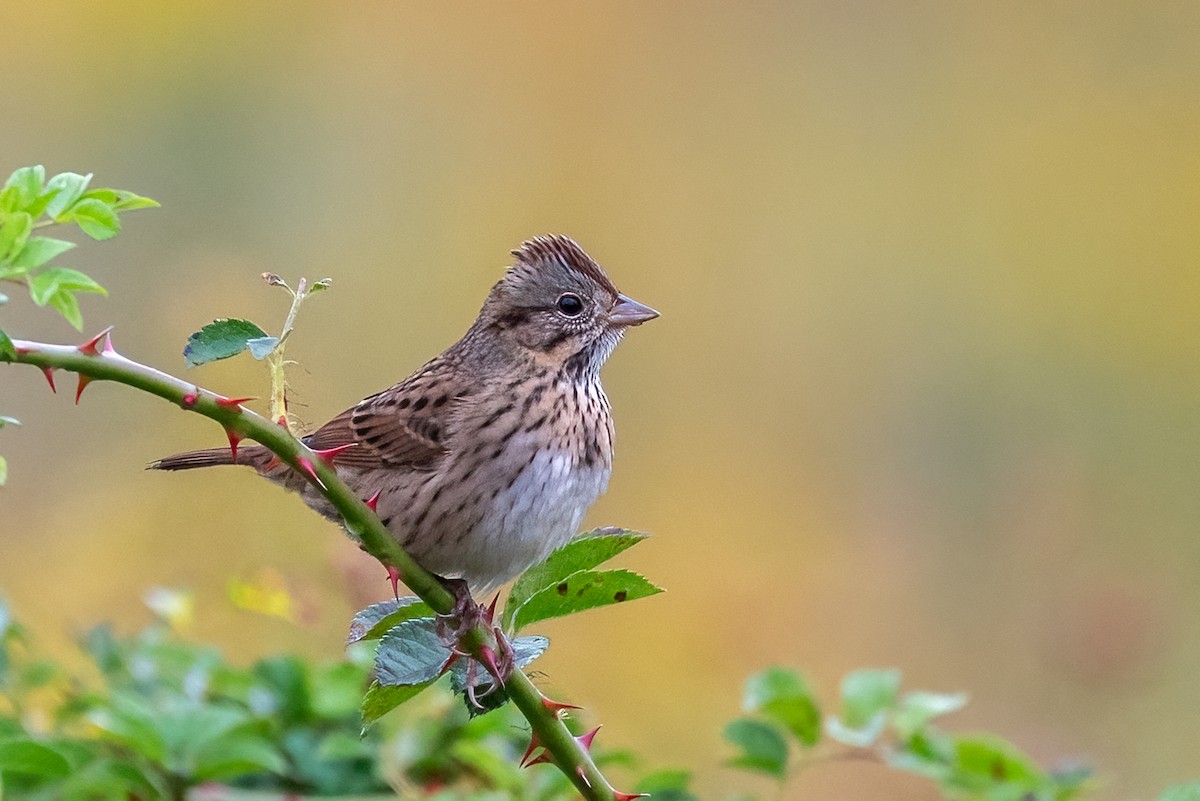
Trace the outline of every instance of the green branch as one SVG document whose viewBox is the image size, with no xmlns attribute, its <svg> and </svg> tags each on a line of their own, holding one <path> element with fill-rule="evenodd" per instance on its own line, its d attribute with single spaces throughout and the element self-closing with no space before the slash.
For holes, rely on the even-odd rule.
<svg viewBox="0 0 1200 801">
<path fill-rule="evenodd" d="M 0 361 L 32 365 L 46 370 L 63 369 L 80 375 L 81 389 L 92 381 L 110 381 L 136 388 L 216 421 L 235 437 L 258 442 L 310 480 L 340 513 L 348 532 L 359 540 L 365 550 L 385 565 L 394 567 L 402 581 L 437 613 L 450 614 L 455 599 L 436 577 L 419 566 L 400 546 L 369 507 L 338 476 L 335 470 L 284 428 L 222 396 L 119 355 L 113 348 L 106 332 L 82 346 L 55 345 L 12 339 L 13 352 L 0 351 Z M 627 797 L 613 788 L 595 766 L 586 746 L 577 741 L 559 717 L 557 707 L 547 702 L 525 673 L 515 668 L 503 687 L 530 724 L 534 741 L 541 744 L 584 797 L 601 801 L 616 801 Z M 494 634 L 482 623 L 466 635 L 463 641 L 474 656 L 482 658 L 482 651 Z"/>
</svg>

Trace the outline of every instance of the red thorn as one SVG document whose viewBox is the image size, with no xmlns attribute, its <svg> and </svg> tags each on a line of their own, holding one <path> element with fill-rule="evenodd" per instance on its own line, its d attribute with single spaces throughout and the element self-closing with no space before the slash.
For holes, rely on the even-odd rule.
<svg viewBox="0 0 1200 801">
<path fill-rule="evenodd" d="M 78 405 L 82 393 L 86 387 L 92 380 L 92 378 L 83 374 L 79 374 L 77 390 L 75 396 L 75 404 Z"/>
<path fill-rule="evenodd" d="M 115 354 L 116 352 L 114 347 L 112 343 L 112 338 L 111 334 L 105 338 L 105 344 L 103 350 L 103 354 Z"/>
<path fill-rule="evenodd" d="M 312 451 L 314 454 L 328 465 L 332 465 L 335 458 L 340 454 L 352 448 L 357 447 L 358 442 L 353 442 L 326 449 Z"/>
<path fill-rule="evenodd" d="M 96 356 L 100 354 L 97 347 L 101 340 L 105 339 L 114 327 L 110 326 L 100 332 L 91 339 L 77 346 L 77 350 L 86 355 Z"/>
<path fill-rule="evenodd" d="M 277 425 L 287 430 L 289 428 L 287 419 L 287 415 L 281 415 L 276 421 Z"/>
<path fill-rule="evenodd" d="M 531 732 L 531 739 L 530 744 L 525 753 L 519 762 L 519 766 L 523 768 L 527 768 L 540 763 L 551 763 L 551 758 L 549 752 L 544 750 L 538 756 L 534 757 L 534 753 L 540 749 L 544 749 L 543 745 L 535 732 Z"/>
<path fill-rule="evenodd" d="M 400 578 L 399 572 L 396 567 L 390 565 L 386 566 L 388 578 L 393 588 L 394 595 L 397 600 L 399 599 L 398 589 L 398 585 Z"/>
<path fill-rule="evenodd" d="M 587 751 L 590 751 L 594 739 L 601 727 L 598 726 L 586 733 L 575 738 L 578 743 Z"/>
<path fill-rule="evenodd" d="M 53 368 L 49 367 L 43 367 L 42 371 L 53 393 L 57 394 L 57 392 L 53 375 Z"/>
<path fill-rule="evenodd" d="M 500 593 L 498 591 L 484 612 L 486 621 L 490 626 L 493 622 L 496 608 Z"/>
<path fill-rule="evenodd" d="M 496 654 L 490 646 L 485 645 L 481 645 L 479 651 L 480 660 L 494 678 L 503 686 L 504 681 L 496 659 Z"/>
<path fill-rule="evenodd" d="M 242 438 L 231 429 L 226 429 L 226 432 L 230 447 L 233 463 L 237 464 L 238 454 L 238 444 Z"/>
<path fill-rule="evenodd" d="M 231 398 L 219 397 L 215 398 L 215 402 L 221 407 L 233 409 L 239 412 L 242 411 L 241 406 L 245 403 L 257 399 L 256 397 L 251 396 L 247 397 Z"/>
<path fill-rule="evenodd" d="M 313 463 L 309 458 L 301 456 L 297 459 L 298 465 L 301 471 L 307 475 L 313 482 L 323 489 L 325 488 L 317 474 Z"/>
<path fill-rule="evenodd" d="M 564 711 L 572 709 L 581 709 L 582 707 L 575 705 L 555 701 L 542 695 L 541 700 L 543 707 L 557 716 Z"/>
<path fill-rule="evenodd" d="M 377 511 L 377 506 L 383 490 L 381 489 L 364 502 L 372 512 Z"/>
<path fill-rule="evenodd" d="M 277 455 L 272 455 L 271 459 L 261 468 L 261 472 L 266 473 L 278 468 L 282 463 L 280 459 Z"/>
<path fill-rule="evenodd" d="M 617 801 L 633 801 L 633 799 L 648 797 L 651 795 L 647 793 L 629 793 L 613 790 L 613 794 Z"/>
<path fill-rule="evenodd" d="M 181 406 L 184 408 L 191 408 L 195 406 L 198 401 L 198 393 L 192 392 L 194 393 L 186 393 L 181 400 Z"/>
</svg>

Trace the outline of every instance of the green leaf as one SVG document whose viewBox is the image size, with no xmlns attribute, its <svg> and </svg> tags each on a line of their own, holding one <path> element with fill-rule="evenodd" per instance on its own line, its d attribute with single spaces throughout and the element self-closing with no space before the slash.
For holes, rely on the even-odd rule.
<svg viewBox="0 0 1200 801">
<path fill-rule="evenodd" d="M 732 722 L 726 726 L 723 732 L 724 738 L 738 748 L 740 753 L 729 761 L 730 765 L 748 770 L 762 772 L 780 779 L 786 775 L 788 754 L 787 743 L 777 729 L 764 722 L 743 718 Z"/>
<path fill-rule="evenodd" d="M 6 425 L 21 425 L 20 421 L 15 418 L 8 416 L 4 415 L 0 415 L 0 430 Z"/>
<path fill-rule="evenodd" d="M 27 212 L 15 212 L 0 216 L 0 262 L 8 262 L 22 250 L 29 238 L 32 227 L 32 218 Z"/>
<path fill-rule="evenodd" d="M 263 736 L 246 731 L 238 731 L 213 740 L 196 755 L 193 778 L 202 781 L 211 781 L 231 778 L 249 773 L 265 771 L 282 774 L 288 770 L 287 761 L 275 746 Z"/>
<path fill-rule="evenodd" d="M 71 268 L 52 267 L 44 270 L 30 277 L 29 282 L 30 293 L 33 300 L 39 306 L 46 305 L 55 294 L 85 292 L 107 295 L 107 291 L 87 275 Z"/>
<path fill-rule="evenodd" d="M 53 176 L 45 185 L 46 192 L 55 191 L 54 195 L 47 204 L 44 211 L 50 217 L 60 221 L 61 216 L 80 199 L 92 177 L 91 172 L 85 176 L 69 172 Z"/>
<path fill-rule="evenodd" d="M 22 199 L 20 190 L 16 187 L 7 187 L 0 191 L 0 213 L 8 213 L 23 210 L 24 204 Z"/>
<path fill-rule="evenodd" d="M 377 682 L 373 683 L 365 695 L 362 703 L 361 712 L 364 724 L 364 728 L 369 727 L 390 711 L 418 694 L 423 690 L 433 684 L 436 679 L 432 679 L 414 685 L 384 686 Z"/>
<path fill-rule="evenodd" d="M 406 620 L 433 616 L 433 610 L 416 596 L 405 597 L 375 604 L 357 613 L 352 621 L 346 645 L 365 640 L 378 639 L 390 630 Z"/>
<path fill-rule="evenodd" d="M 29 239 L 23 249 L 16 255 L 12 261 L 13 266 L 28 271 L 37 269 L 59 255 L 76 247 L 75 243 L 64 240 L 47 237 L 35 236 Z"/>
<path fill-rule="evenodd" d="M 246 320 L 229 318 L 216 320 L 190 336 L 183 352 L 188 368 L 237 355 L 247 348 L 247 340 L 265 337 L 266 333 L 256 325 Z"/>
<path fill-rule="evenodd" d="M 69 292 L 57 292 L 49 298 L 48 304 L 57 311 L 77 330 L 82 330 L 82 317 L 76 296 Z"/>
<path fill-rule="evenodd" d="M 0 329 L 0 360 L 11 361 L 17 358 L 16 349 L 12 341 L 4 331 Z"/>
<path fill-rule="evenodd" d="M 902 697 L 893 717 L 892 724 L 901 740 L 905 740 L 924 727 L 935 718 L 960 710 L 967 704 L 968 696 L 964 693 L 944 694 L 916 691 L 907 693 Z"/>
<path fill-rule="evenodd" d="M 257 360 L 261 360 L 265 358 L 273 352 L 279 343 L 279 338 L 271 336 L 248 339 L 246 343 L 252 357 Z"/>
<path fill-rule="evenodd" d="M 117 214 L 111 207 L 100 200 L 93 198 L 83 198 L 74 204 L 60 219 L 67 221 L 75 221 L 87 235 L 96 240 L 104 240 L 114 237 L 119 233 L 121 225 Z"/>
<path fill-rule="evenodd" d="M 159 203 L 149 198 L 143 197 L 129 191 L 109 188 L 97 188 L 86 191 L 80 199 L 96 199 L 110 207 L 117 212 L 129 211 L 146 208 L 159 207 Z"/>
<path fill-rule="evenodd" d="M 0 456 L 0 488 L 6 485 L 8 474 L 7 462 L 4 456 Z"/>
<path fill-rule="evenodd" d="M 811 747 L 818 742 L 821 731 L 821 714 L 815 698 L 803 678 L 795 672 L 781 667 L 772 667 L 750 677 L 746 684 L 743 706 L 743 710 L 756 712 L 782 725 L 805 745 Z"/>
<path fill-rule="evenodd" d="M 15 773 L 54 777 L 62 777 L 68 774 L 70 767 L 66 759 L 52 748 L 29 739 L 22 738 L 0 742 L 0 774 Z"/>
<path fill-rule="evenodd" d="M 12 189 L 17 197 L 16 209 L 23 209 L 41 195 L 45 181 L 45 171 L 42 164 L 16 169 L 4 183 L 5 190 Z"/>
<path fill-rule="evenodd" d="M 643 577 L 629 570 L 610 570 L 606 571 L 585 571 L 574 573 L 556 584 L 537 593 L 517 609 L 512 624 L 513 631 L 517 631 L 534 622 L 575 613 L 598 607 L 634 600 L 663 592 Z"/>
<path fill-rule="evenodd" d="M 1158 797 L 1157 801 L 1200 801 L 1200 782 L 1174 786 L 1167 789 Z"/>
<path fill-rule="evenodd" d="M 864 669 L 852 672 L 844 678 L 841 687 L 842 709 L 842 721 L 850 728 L 862 728 L 871 723 L 875 716 L 890 709 L 896 703 L 901 677 L 899 670 Z"/>
<path fill-rule="evenodd" d="M 1031 759 L 1010 742 L 993 734 L 982 733 L 967 735 L 955 735 L 953 739 L 954 758 L 953 769 L 944 782 L 947 786 L 978 792 L 1004 785 L 1013 785 L 1021 791 L 1034 791 L 1048 786 L 1048 778 Z"/>
<path fill-rule="evenodd" d="M 579 536 L 554 552 L 542 563 L 531 568 L 519 577 L 510 591 L 502 618 L 506 628 L 511 630 L 512 623 L 520 606 L 541 591 L 557 585 L 572 574 L 595 567 L 645 539 L 647 535 L 616 528 L 604 528 Z"/>
<path fill-rule="evenodd" d="M 380 641 L 375 660 L 375 679 L 384 686 L 415 685 L 434 679 L 440 675 L 451 655 L 437 634 L 435 621 L 428 618 L 404 621 L 388 632 Z"/>
</svg>

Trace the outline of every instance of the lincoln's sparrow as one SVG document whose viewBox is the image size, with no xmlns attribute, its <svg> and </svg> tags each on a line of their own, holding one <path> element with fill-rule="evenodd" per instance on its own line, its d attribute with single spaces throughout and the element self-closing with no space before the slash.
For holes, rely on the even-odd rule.
<svg viewBox="0 0 1200 801">
<path fill-rule="evenodd" d="M 605 489 L 611 471 L 613 427 L 609 403 L 600 384 L 599 371 L 626 329 L 658 316 L 654 310 L 620 294 L 598 264 L 567 236 L 545 236 L 528 241 L 513 253 L 516 262 L 493 287 L 476 320 L 463 338 L 402 382 L 365 399 L 303 439 L 308 446 L 322 450 L 355 444 L 335 455 L 332 464 L 364 500 L 378 493 L 377 511 L 385 526 L 423 567 L 443 577 L 464 579 L 475 594 L 486 593 L 541 560 L 572 537 L 587 509 Z M 311 507 L 334 518 L 334 510 L 306 480 L 258 446 L 240 450 L 237 461 L 300 493 Z M 185 453 L 161 459 L 151 467 L 172 470 L 235 463 L 229 450 L 223 448 Z"/>
</svg>

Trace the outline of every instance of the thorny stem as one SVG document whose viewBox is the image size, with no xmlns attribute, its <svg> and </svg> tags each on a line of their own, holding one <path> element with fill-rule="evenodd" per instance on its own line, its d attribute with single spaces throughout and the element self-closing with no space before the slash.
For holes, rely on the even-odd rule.
<svg viewBox="0 0 1200 801">
<path fill-rule="evenodd" d="M 335 470 L 284 428 L 250 410 L 220 402 L 224 397 L 145 365 L 133 361 L 104 346 L 94 350 L 13 339 L 17 358 L 2 360 L 44 368 L 69 370 L 93 381 L 110 381 L 136 388 L 211 419 L 243 439 L 253 440 L 268 448 L 284 462 L 309 478 L 341 515 L 349 533 L 360 541 L 365 550 L 385 565 L 395 566 L 402 581 L 437 613 L 448 614 L 453 610 L 454 598 L 437 578 L 419 566 L 389 533 L 371 509 L 338 476 Z M 577 741 L 554 711 L 546 706 L 539 691 L 522 671 L 515 667 L 505 683 L 506 692 L 529 722 L 535 738 L 549 751 L 554 762 L 585 798 L 597 801 L 618 801 L 618 794 L 596 767 L 587 748 Z M 464 636 L 464 643 L 473 655 L 480 658 L 483 648 L 497 636 L 482 623 Z"/>
</svg>

